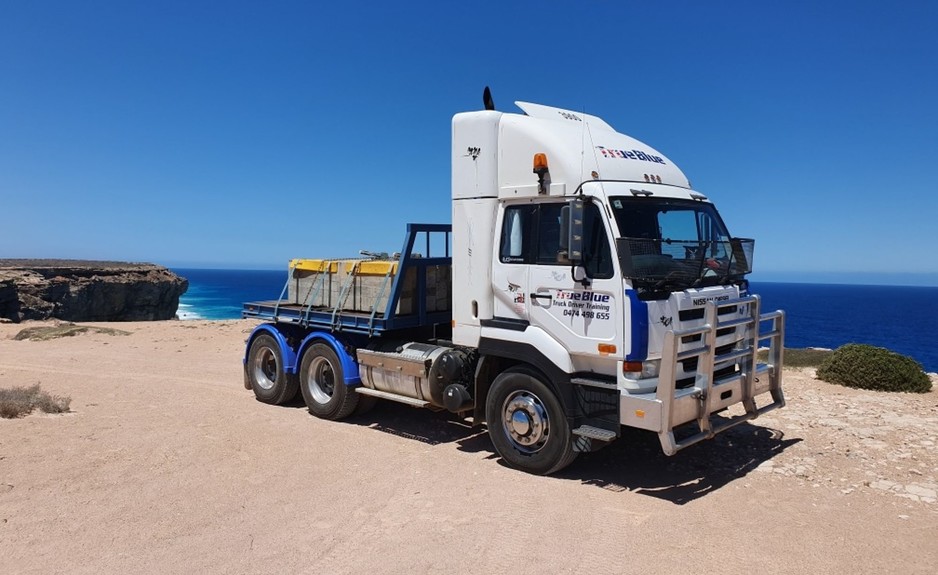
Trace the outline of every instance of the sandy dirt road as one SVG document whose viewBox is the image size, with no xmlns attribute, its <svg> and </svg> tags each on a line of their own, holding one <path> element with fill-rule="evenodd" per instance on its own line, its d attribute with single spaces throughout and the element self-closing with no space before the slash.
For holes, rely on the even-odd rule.
<svg viewBox="0 0 938 575">
<path fill-rule="evenodd" d="M 672 457 L 662 456 L 655 436 L 632 431 L 611 447 L 584 457 L 555 477 L 534 477 L 502 466 L 483 432 L 467 428 L 446 415 L 385 403 L 366 415 L 341 423 L 313 419 L 301 403 L 281 408 L 260 404 L 242 387 L 241 355 L 252 321 L 186 322 L 101 324 L 131 331 L 127 336 L 92 334 L 41 342 L 11 340 L 25 325 L 0 324 L 0 387 L 40 383 L 45 391 L 71 396 L 73 413 L 0 420 L 0 573 L 690 573 L 934 573 L 938 562 L 938 485 L 938 394 L 888 395 L 837 388 L 814 380 L 810 372 L 789 372 L 785 383 L 788 407 Z"/>
</svg>

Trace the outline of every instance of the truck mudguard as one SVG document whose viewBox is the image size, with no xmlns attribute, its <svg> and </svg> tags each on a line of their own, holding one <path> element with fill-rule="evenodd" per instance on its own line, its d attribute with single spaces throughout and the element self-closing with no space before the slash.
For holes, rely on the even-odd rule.
<svg viewBox="0 0 938 575">
<path fill-rule="evenodd" d="M 312 331 L 302 340 L 297 354 L 294 359 L 294 371 L 298 368 L 297 363 L 305 351 L 311 344 L 319 342 L 325 342 L 335 351 L 341 363 L 344 376 L 344 381 L 346 386 L 356 386 L 361 384 L 358 362 L 347 352 L 344 343 L 332 334 L 327 332 L 319 331 Z"/>
<path fill-rule="evenodd" d="M 266 333 L 272 336 L 277 342 L 280 348 L 285 373 L 296 373 L 297 361 L 297 355 L 287 342 L 286 337 L 278 328 L 275 324 L 269 323 L 265 323 L 256 327 L 248 338 L 245 355 L 243 362 L 246 366 L 247 360 L 247 350 L 250 350 L 251 344 L 256 337 L 262 333 Z"/>
<path fill-rule="evenodd" d="M 277 324 L 265 323 L 256 327 L 249 337 L 246 349 L 250 349 L 250 345 L 259 333 L 265 333 L 271 335 L 278 343 L 283 360 L 285 373 L 294 374 L 298 372 L 300 359 L 308 346 L 319 341 L 327 343 L 336 353 L 342 365 L 345 384 L 349 386 L 361 384 L 358 365 L 353 357 L 349 355 L 343 342 L 328 332 L 313 331 L 305 335 L 297 350 L 293 349 L 287 341 L 288 335 L 283 333 Z M 242 362 L 247 363 L 246 355 Z"/>
</svg>

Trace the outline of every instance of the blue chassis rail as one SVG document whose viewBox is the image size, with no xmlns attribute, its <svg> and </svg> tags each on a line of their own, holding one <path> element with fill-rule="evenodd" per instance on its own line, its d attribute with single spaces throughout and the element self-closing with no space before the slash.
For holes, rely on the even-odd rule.
<svg viewBox="0 0 938 575">
<path fill-rule="evenodd" d="M 288 277 L 279 300 L 252 302 L 243 304 L 242 317 L 296 325 L 301 327 L 339 332 L 359 333 L 370 336 L 379 335 L 384 332 L 451 322 L 452 311 L 428 312 L 426 304 L 426 271 L 428 266 L 452 265 L 450 240 L 451 224 L 421 224 L 409 223 L 403 249 L 386 308 L 383 313 L 350 312 L 327 307 L 315 307 L 284 303 L 287 286 L 292 278 Z M 403 279 L 410 268 L 416 268 L 416 313 L 398 315 L 396 311 L 403 288 Z M 445 257 L 430 257 L 430 241 L 432 233 L 443 233 L 445 240 Z M 420 234 L 425 234 L 426 257 L 413 257 L 412 251 Z"/>
</svg>

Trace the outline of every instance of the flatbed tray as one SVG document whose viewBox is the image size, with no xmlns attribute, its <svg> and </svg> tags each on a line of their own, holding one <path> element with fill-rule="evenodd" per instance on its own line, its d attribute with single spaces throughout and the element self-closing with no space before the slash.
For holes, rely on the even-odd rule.
<svg viewBox="0 0 938 575">
<path fill-rule="evenodd" d="M 372 311 L 355 311 L 336 306 L 315 306 L 293 303 L 287 296 L 290 279 L 277 300 L 249 302 L 243 304 L 242 317 L 332 331 L 345 331 L 373 336 L 388 331 L 452 323 L 452 313 L 449 309 L 438 311 L 428 311 L 427 300 L 426 271 L 429 266 L 451 266 L 450 241 L 451 226 L 447 224 L 412 224 L 407 224 L 407 232 L 399 261 L 395 263 L 399 272 L 395 274 L 387 301 L 386 309 L 376 309 Z M 402 278 L 411 267 L 417 270 L 415 291 L 416 305 L 413 312 L 404 314 L 396 312 L 402 293 Z M 441 234 L 443 242 L 444 256 L 431 256 L 431 234 Z M 425 251 L 423 255 L 413 253 L 415 242 L 420 234 L 425 241 Z"/>
</svg>

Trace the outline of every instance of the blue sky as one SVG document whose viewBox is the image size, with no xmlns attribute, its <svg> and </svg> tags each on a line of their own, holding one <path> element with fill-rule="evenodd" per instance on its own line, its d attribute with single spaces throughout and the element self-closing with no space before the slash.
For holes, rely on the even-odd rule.
<svg viewBox="0 0 938 575">
<path fill-rule="evenodd" d="M 47 257 L 149 261 L 177 267 L 283 268 L 288 258 L 353 255 L 360 249 L 397 250 L 407 221 L 449 222 L 449 124 L 453 113 L 481 108 L 481 88 L 490 85 L 499 110 L 513 111 L 516 99 L 589 112 L 667 154 L 717 205 L 734 235 L 756 237 L 756 279 L 938 284 L 938 71 L 938 2 L 619 2 L 605 1 L 349 3 L 268 2 L 57 2 L 0 0 L 0 257 Z"/>
</svg>

